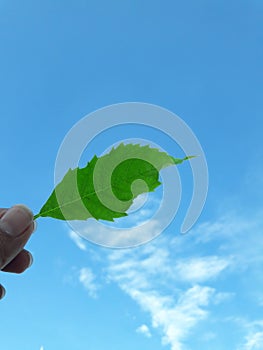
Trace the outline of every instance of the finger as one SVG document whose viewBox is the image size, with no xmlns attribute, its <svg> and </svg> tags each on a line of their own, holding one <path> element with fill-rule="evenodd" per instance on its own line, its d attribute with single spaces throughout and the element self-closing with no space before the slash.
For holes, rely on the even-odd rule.
<svg viewBox="0 0 263 350">
<path fill-rule="evenodd" d="M 4 214 L 5 214 L 8 209 L 9 208 L 0 208 L 0 220 Z"/>
<path fill-rule="evenodd" d="M 15 237 L 17 237 L 22 234 L 33 221 L 33 214 L 30 209 L 23 205 L 19 204 L 12 207 L 5 211 L 5 213 L 2 212 L 2 216 L 0 222 L 0 228 L 2 232 L 6 233 L 10 236 Z"/>
<path fill-rule="evenodd" d="M 8 208 L 0 208 L 0 219 L 3 217 L 6 212 L 7 212 Z M 32 233 L 36 231 L 37 226 L 37 222 L 35 220 L 34 223 L 33 232 Z"/>
<path fill-rule="evenodd" d="M 23 234 L 16 238 L 12 239 L 4 240 L 4 242 L 1 242 L 2 237 L 1 234 L 1 230 L 0 233 L 0 269 L 4 270 L 5 267 L 15 259 L 17 255 L 21 252 L 29 239 L 32 233 L 35 229 L 35 224 L 33 221 L 28 228 L 23 232 Z M 3 251 L 3 245 L 5 245 L 4 253 Z"/>
<path fill-rule="evenodd" d="M 6 292 L 4 287 L 1 285 L 0 286 L 0 299 L 1 299 L 5 296 Z"/>
<path fill-rule="evenodd" d="M 32 257 L 31 253 L 24 249 L 15 257 L 15 258 L 2 269 L 2 271 L 7 272 L 15 273 L 19 274 L 23 272 L 32 265 L 33 261 L 33 257 Z"/>
<path fill-rule="evenodd" d="M 21 251 L 31 235 L 34 229 L 33 215 L 31 211 L 27 208 L 21 205 L 17 205 L 7 210 L 0 220 L 0 269 L 4 267 L 15 258 L 16 255 Z"/>
</svg>

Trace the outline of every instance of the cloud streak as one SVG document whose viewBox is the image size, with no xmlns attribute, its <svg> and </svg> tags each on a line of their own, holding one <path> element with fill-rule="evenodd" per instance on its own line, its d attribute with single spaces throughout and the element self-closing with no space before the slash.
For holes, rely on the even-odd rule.
<svg viewBox="0 0 263 350">
<path fill-rule="evenodd" d="M 172 350 L 185 350 L 189 340 L 189 335 L 194 333 L 198 340 L 209 341 L 197 331 L 209 320 L 215 322 L 222 322 L 231 316 L 231 308 L 220 308 L 220 318 L 216 313 L 219 304 L 228 303 L 230 299 L 233 305 L 244 292 L 247 298 L 251 281 L 259 287 L 253 289 L 253 293 L 261 292 L 260 274 L 254 274 L 254 271 L 261 271 L 263 260 L 262 256 L 263 244 L 262 234 L 263 226 L 261 215 L 255 213 L 254 217 L 244 218 L 232 213 L 213 221 L 203 223 L 190 233 L 184 236 L 164 234 L 146 245 L 131 249 L 108 251 L 103 270 L 106 280 L 117 284 L 121 290 L 131 297 L 151 319 L 151 331 L 144 323 L 135 331 L 147 336 L 147 330 L 152 334 L 155 329 L 161 334 L 163 345 L 169 345 Z M 244 334 L 243 343 L 236 350 L 255 350 L 263 348 L 263 328 L 259 323 L 255 324 L 248 326 L 238 325 Z M 94 278 L 82 277 L 82 284 L 86 280 L 87 291 L 95 283 Z M 217 333 L 212 333 L 213 343 L 217 338 Z M 238 284 L 242 278 L 242 289 Z M 236 339 L 236 345 L 242 341 Z"/>
<path fill-rule="evenodd" d="M 144 324 L 141 325 L 141 326 L 136 329 L 136 332 L 141 334 L 148 338 L 150 338 L 152 336 L 150 330 L 148 326 Z"/>
<path fill-rule="evenodd" d="M 221 258 L 217 256 L 208 256 L 204 257 L 192 258 L 185 259 L 180 261 L 176 264 L 175 269 L 178 275 L 182 280 L 190 282 L 196 282 L 198 283 L 206 281 L 210 279 L 214 279 L 224 270 L 230 265 L 230 260 L 225 258 Z"/>
<path fill-rule="evenodd" d="M 115 251 L 109 255 L 109 263 L 108 274 L 111 280 L 118 284 L 120 288 L 132 298 L 147 313 L 151 316 L 152 327 L 162 332 L 162 341 L 163 345 L 170 345 L 172 350 L 181 350 L 185 348 L 185 341 L 192 330 L 201 322 L 209 317 L 209 306 L 226 300 L 224 293 L 220 293 L 214 288 L 207 285 L 201 285 L 196 282 L 206 282 L 216 278 L 231 263 L 226 259 L 220 258 L 216 256 L 182 259 L 177 262 L 178 257 L 174 255 L 173 246 L 169 245 L 169 238 L 161 238 L 148 245 L 136 249 L 123 251 Z"/>
<path fill-rule="evenodd" d="M 183 342 L 188 335 L 190 330 L 200 321 L 206 319 L 208 312 L 204 309 L 210 302 L 215 292 L 214 289 L 207 287 L 203 287 L 196 285 L 180 295 L 176 302 L 171 296 L 163 296 L 156 291 L 149 291 L 145 292 L 124 287 L 125 291 L 139 304 L 144 311 L 150 313 L 152 320 L 152 327 L 159 329 L 163 332 L 162 341 L 163 345 L 170 345 L 172 350 L 179 350 L 183 349 Z"/>
<path fill-rule="evenodd" d="M 79 280 L 81 284 L 82 284 L 87 291 L 90 297 L 95 298 L 97 297 L 98 288 L 99 288 L 97 284 L 95 282 L 96 278 L 94 274 L 91 269 L 87 267 L 84 267 L 80 269 L 79 274 Z"/>
<path fill-rule="evenodd" d="M 81 238 L 78 234 L 73 231 L 70 231 L 69 234 L 70 239 L 73 241 L 80 250 L 85 251 L 87 250 L 86 244 L 84 240 L 84 239 Z"/>
</svg>

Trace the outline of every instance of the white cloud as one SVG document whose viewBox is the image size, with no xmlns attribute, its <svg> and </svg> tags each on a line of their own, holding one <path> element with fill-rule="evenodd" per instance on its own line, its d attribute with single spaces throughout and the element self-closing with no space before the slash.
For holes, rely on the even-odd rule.
<svg viewBox="0 0 263 350">
<path fill-rule="evenodd" d="M 152 336 L 150 330 L 148 326 L 144 324 L 143 324 L 135 330 L 137 331 L 135 332 L 142 334 L 148 338 L 150 338 Z"/>
<path fill-rule="evenodd" d="M 244 345 L 243 349 L 246 350 L 262 350 L 263 348 L 263 331 L 259 332 L 255 332 L 248 335 L 246 339 L 246 343 Z"/>
<path fill-rule="evenodd" d="M 80 249 L 84 251 L 88 250 L 87 249 L 85 242 L 78 234 L 73 231 L 70 231 L 69 234 L 69 236 L 77 246 Z"/>
<path fill-rule="evenodd" d="M 259 249 L 261 249 L 263 245 L 262 235 L 261 233 L 263 228 L 262 211 L 253 214 L 253 216 L 247 216 L 246 214 L 240 215 L 234 212 L 228 214 L 214 220 L 205 222 L 195 227 L 191 232 L 196 238 L 196 243 L 208 243 L 212 241 L 216 242 L 220 242 L 218 248 L 221 250 L 242 253 L 249 255 L 253 255 L 252 251 L 248 249 L 251 244 L 253 249 L 257 249 L 257 242 L 259 245 Z M 245 251 L 240 250 L 240 247 L 246 247 Z M 248 240 L 250 243 L 248 246 Z"/>
<path fill-rule="evenodd" d="M 162 332 L 162 343 L 170 346 L 172 350 L 181 350 L 185 348 L 184 343 L 192 330 L 209 316 L 209 306 L 215 303 L 216 299 L 224 301 L 227 293 L 220 295 L 215 288 L 199 285 L 192 282 L 208 280 L 215 277 L 227 267 L 229 262 L 225 259 L 214 256 L 191 259 L 185 259 L 178 264 L 175 262 L 178 258 L 173 251 L 173 246 L 169 245 L 169 238 L 159 238 L 158 241 L 136 249 L 121 251 L 114 251 L 109 256 L 109 261 L 110 265 L 108 270 L 110 279 L 118 284 L 120 288 L 139 304 L 141 308 L 151 316 L 152 327 Z M 192 284 L 185 289 L 179 282 L 183 280 Z M 191 274 L 189 269 L 194 268 L 194 262 L 197 262 L 197 269 Z M 179 268 L 182 276 L 179 276 Z M 183 272 L 188 272 L 184 276 Z M 177 279 L 178 283 L 173 282 Z"/>
<path fill-rule="evenodd" d="M 220 258 L 217 256 L 204 256 L 206 257 L 201 257 L 186 259 L 182 260 L 177 263 L 175 268 L 177 273 L 180 277 L 183 280 L 191 282 L 203 282 L 209 279 L 217 277 L 219 273 L 226 269 L 230 263 L 230 260 L 225 258 Z"/>
<path fill-rule="evenodd" d="M 88 291 L 89 296 L 96 298 L 97 296 L 98 286 L 95 282 L 95 276 L 90 268 L 86 267 L 84 267 L 80 269 L 79 274 L 79 281 L 83 284 L 84 288 Z"/>
<path fill-rule="evenodd" d="M 147 281 L 158 278 L 161 276 L 164 283 L 168 281 L 171 285 L 171 281 L 182 282 L 187 282 L 193 284 L 204 282 L 210 280 L 215 280 L 218 276 L 221 273 L 232 264 L 232 257 L 206 256 L 191 258 L 193 257 L 186 257 L 182 258 L 177 253 L 174 246 L 167 237 L 157 239 L 159 244 L 154 242 L 138 250 L 124 251 L 125 252 L 116 251 L 108 256 L 111 263 L 111 271 L 118 280 L 127 278 L 130 280 L 132 276 L 135 278 L 135 274 L 140 276 L 141 286 L 146 285 L 145 276 L 147 277 Z M 141 274 L 137 274 L 139 270 Z"/>
<path fill-rule="evenodd" d="M 176 301 L 170 296 L 163 296 L 159 293 L 155 291 L 148 291 L 132 290 L 127 286 L 123 286 L 124 290 L 141 306 L 143 310 L 150 313 L 152 320 L 152 326 L 161 330 L 163 334 L 162 341 L 164 345 L 170 345 L 172 350 L 179 350 L 183 349 L 183 342 L 188 335 L 190 330 L 200 321 L 205 319 L 209 313 L 203 308 L 209 304 L 215 292 L 214 289 L 207 287 L 195 286 L 182 293 Z"/>
<path fill-rule="evenodd" d="M 227 302 L 232 298 L 234 303 L 234 297 L 238 299 L 242 292 L 247 298 L 251 292 L 251 278 L 256 288 L 253 293 L 263 289 L 262 280 L 256 275 L 261 276 L 260 272 L 255 273 L 255 266 L 261 271 L 263 259 L 263 241 L 262 237 L 263 225 L 262 216 L 256 215 L 245 219 L 234 214 L 230 214 L 212 222 L 207 222 L 198 226 L 190 233 L 184 236 L 165 234 L 148 244 L 139 248 L 111 251 L 108 256 L 106 270 L 107 278 L 115 283 L 136 302 L 151 318 L 152 334 L 156 328 L 162 335 L 163 345 L 170 345 L 171 350 L 183 350 L 190 335 L 197 331 L 196 335 L 199 339 L 207 342 L 216 337 L 214 333 L 207 334 L 206 338 L 198 333 L 198 327 L 214 313 L 219 303 Z M 243 343 L 237 350 L 252 350 L 263 349 L 263 327 L 258 323 L 243 328 L 245 332 Z M 221 322 L 229 316 L 229 308 L 220 308 L 220 315 L 217 320 L 211 317 L 214 322 Z M 83 278 L 89 287 L 95 283 L 93 277 Z M 90 225 L 91 234 L 101 234 Z M 152 230 L 158 229 L 158 222 L 153 222 Z M 243 288 L 239 288 L 239 278 L 242 278 L 242 284 Z M 244 270 L 249 268 L 249 273 L 243 274 Z M 255 284 L 255 278 L 260 282 Z M 240 344 L 240 338 L 235 341 Z M 226 287 L 227 291 L 221 290 Z M 142 236 L 146 233 L 142 231 Z"/>
<path fill-rule="evenodd" d="M 262 350 L 263 348 L 263 320 L 259 320 L 249 321 L 243 318 L 234 318 L 231 320 L 238 324 L 245 330 L 247 334 L 246 333 L 245 339 L 243 343 L 239 348 L 238 346 L 238 350 Z"/>
<path fill-rule="evenodd" d="M 215 295 L 214 300 L 214 304 L 219 304 L 223 302 L 228 301 L 233 298 L 236 297 L 236 293 L 232 292 L 219 292 Z"/>
<path fill-rule="evenodd" d="M 44 350 L 44 347 L 42 346 L 41 345 L 40 350 Z"/>
</svg>

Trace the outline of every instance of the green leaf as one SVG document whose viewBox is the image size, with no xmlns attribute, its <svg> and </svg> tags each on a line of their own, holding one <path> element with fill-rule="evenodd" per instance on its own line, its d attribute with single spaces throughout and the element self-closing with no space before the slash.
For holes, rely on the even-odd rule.
<svg viewBox="0 0 263 350">
<path fill-rule="evenodd" d="M 51 217 L 62 220 L 84 220 L 91 218 L 113 221 L 116 218 L 127 216 L 126 212 L 132 204 L 134 199 L 139 195 L 146 192 L 152 192 L 161 184 L 159 181 L 159 171 L 165 167 L 182 163 L 184 160 L 188 160 L 191 156 L 180 159 L 170 156 L 166 153 L 154 148 L 137 144 L 121 144 L 113 149 L 107 154 L 100 157 L 94 156 L 92 160 L 83 168 L 69 169 L 63 179 L 56 187 L 40 211 L 34 218 L 43 217 Z"/>
</svg>

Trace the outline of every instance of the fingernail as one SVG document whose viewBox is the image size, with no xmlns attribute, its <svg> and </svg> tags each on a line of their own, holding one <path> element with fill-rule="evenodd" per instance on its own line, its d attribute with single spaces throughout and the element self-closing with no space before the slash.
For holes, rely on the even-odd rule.
<svg viewBox="0 0 263 350">
<path fill-rule="evenodd" d="M 33 258 L 32 254 L 28 252 L 29 261 L 28 265 L 28 269 L 33 263 Z"/>
<path fill-rule="evenodd" d="M 17 205 L 12 207 L 4 214 L 4 215 L 1 220 L 1 227 L 6 233 L 15 237 L 20 235 L 32 222 L 33 218 L 33 215 L 30 209 L 23 205 Z"/>
<path fill-rule="evenodd" d="M 31 214 L 32 218 L 34 215 L 30 208 L 29 209 L 26 205 L 22 204 L 16 204 L 15 207 L 21 207 L 22 208 Z"/>
<path fill-rule="evenodd" d="M 1 285 L 0 286 L 0 299 L 4 298 L 4 297 L 6 293 L 6 292 L 5 288 Z"/>
<path fill-rule="evenodd" d="M 35 232 L 37 228 L 37 226 L 38 226 L 36 221 L 33 221 L 33 226 L 34 224 L 33 231 L 34 232 Z"/>
</svg>

